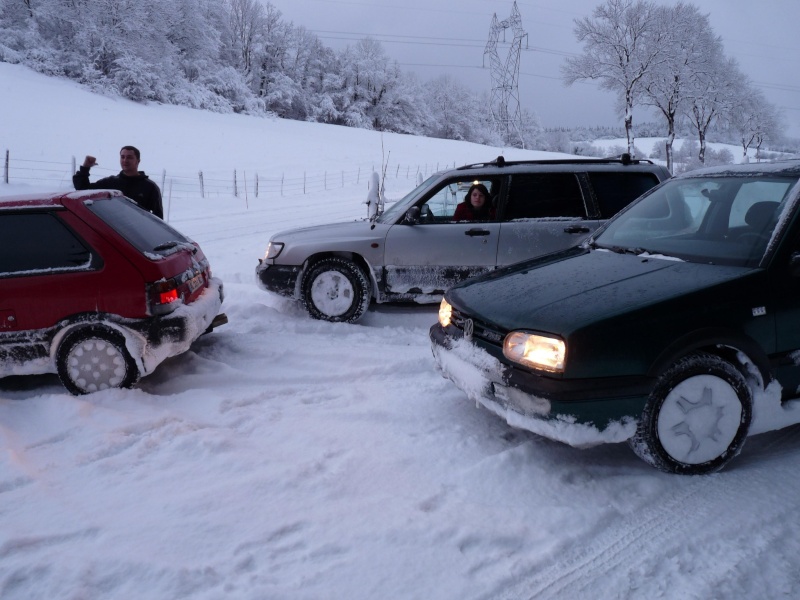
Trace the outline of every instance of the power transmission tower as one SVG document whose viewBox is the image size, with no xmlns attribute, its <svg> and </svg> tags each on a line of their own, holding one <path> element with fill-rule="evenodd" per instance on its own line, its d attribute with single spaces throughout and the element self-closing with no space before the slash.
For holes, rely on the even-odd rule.
<svg viewBox="0 0 800 600">
<path fill-rule="evenodd" d="M 527 35 L 521 26 L 521 17 L 515 1 L 512 7 L 511 16 L 502 22 L 498 21 L 497 14 L 494 14 L 487 44 L 484 53 L 484 66 L 487 54 L 489 56 L 492 80 L 491 109 L 493 118 L 506 143 L 514 143 L 515 138 L 524 149 L 518 86 L 519 68 L 522 40 L 525 39 L 527 48 Z M 511 28 L 514 36 L 504 63 L 500 59 L 497 49 L 501 31 L 505 42 L 505 30 Z"/>
</svg>

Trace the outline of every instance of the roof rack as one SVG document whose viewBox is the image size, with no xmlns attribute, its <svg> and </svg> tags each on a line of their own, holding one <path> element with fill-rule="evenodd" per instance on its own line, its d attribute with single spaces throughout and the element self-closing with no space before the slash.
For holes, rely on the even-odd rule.
<svg viewBox="0 0 800 600">
<path fill-rule="evenodd" d="M 621 164 L 625 165 L 646 163 L 653 164 L 652 160 L 646 159 L 632 159 L 629 153 L 624 153 L 618 156 L 601 158 L 579 158 L 530 160 L 508 161 L 501 155 L 494 160 L 489 162 L 477 163 L 470 164 L 459 167 L 458 170 L 477 168 L 492 166 L 501 168 L 514 165 L 539 164 L 549 165 L 568 164 Z"/>
</svg>

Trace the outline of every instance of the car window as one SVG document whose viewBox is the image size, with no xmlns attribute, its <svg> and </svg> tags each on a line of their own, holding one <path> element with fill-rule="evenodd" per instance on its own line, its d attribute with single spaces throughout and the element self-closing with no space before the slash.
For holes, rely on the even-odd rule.
<svg viewBox="0 0 800 600">
<path fill-rule="evenodd" d="M 588 178 L 593 188 L 600 213 L 600 219 L 608 219 L 614 215 L 644 193 L 659 183 L 658 177 L 652 173 L 629 171 L 621 171 L 619 172 L 588 172 Z"/>
<path fill-rule="evenodd" d="M 729 228 L 744 227 L 750 227 L 761 229 L 771 220 L 777 220 L 776 208 L 778 207 L 783 195 L 787 190 L 784 182 L 757 181 L 747 183 L 741 186 L 734 199 L 729 217 Z"/>
<path fill-rule="evenodd" d="M 535 218 L 587 218 L 587 212 L 577 176 L 573 173 L 544 173 L 540 174 L 521 174 L 513 176 L 510 184 L 508 201 L 505 210 L 504 220 Z"/>
<path fill-rule="evenodd" d="M 410 206 L 412 198 L 418 197 L 424 190 L 431 186 L 432 182 L 440 176 L 437 172 L 421 183 L 401 199 L 387 206 L 381 216 L 377 220 L 383 223 L 393 223 L 398 217 L 406 212 Z"/>
<path fill-rule="evenodd" d="M 494 206 L 499 189 L 499 182 L 491 179 L 477 179 L 473 177 L 449 180 L 443 185 L 439 187 L 427 198 L 425 202 L 432 217 L 432 222 L 451 222 L 457 205 L 466 200 L 466 195 L 473 184 L 483 184 L 489 192 L 490 196 L 489 202 Z"/>
<path fill-rule="evenodd" d="M 49 212 L 23 214 L 11 213 L 0 214 L 0 277 L 53 271 L 89 269 L 93 267 L 91 250 L 57 216 Z"/>
<path fill-rule="evenodd" d="M 188 238 L 171 227 L 159 218 L 140 208 L 128 199 L 119 196 L 107 199 L 91 200 L 86 202 L 88 209 L 104 221 L 141 252 L 151 252 L 158 247 L 172 242 L 191 243 Z"/>
</svg>

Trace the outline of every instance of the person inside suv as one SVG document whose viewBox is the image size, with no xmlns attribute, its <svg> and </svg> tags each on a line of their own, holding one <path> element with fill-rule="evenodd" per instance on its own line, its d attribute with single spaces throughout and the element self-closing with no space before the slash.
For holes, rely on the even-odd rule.
<svg viewBox="0 0 800 600">
<path fill-rule="evenodd" d="M 89 178 L 90 167 L 97 165 L 95 156 L 86 155 L 84 162 L 73 177 L 73 184 L 76 190 L 99 189 L 114 189 L 120 191 L 142 208 L 163 219 L 162 197 L 158 185 L 147 177 L 144 172 L 138 170 L 140 159 L 140 151 L 132 146 L 123 146 L 120 152 L 120 160 L 121 172 L 117 175 L 103 178 L 94 183 L 90 183 Z"/>
<path fill-rule="evenodd" d="M 465 196 L 464 201 L 457 205 L 453 218 L 454 221 L 485 221 L 495 218 L 495 211 L 490 202 L 490 196 L 486 187 L 480 183 L 476 183 L 471 186 Z"/>
</svg>

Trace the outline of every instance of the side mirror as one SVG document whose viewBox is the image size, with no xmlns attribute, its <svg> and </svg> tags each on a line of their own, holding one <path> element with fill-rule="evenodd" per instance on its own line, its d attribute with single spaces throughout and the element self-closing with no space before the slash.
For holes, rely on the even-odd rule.
<svg viewBox="0 0 800 600">
<path fill-rule="evenodd" d="M 405 215 L 403 222 L 404 224 L 413 225 L 418 224 L 420 217 L 420 207 L 415 206 L 410 208 L 409 208 Z"/>
<path fill-rule="evenodd" d="M 421 209 L 420 218 L 421 221 L 426 223 L 434 221 L 434 215 L 427 203 L 422 205 Z"/>
</svg>

